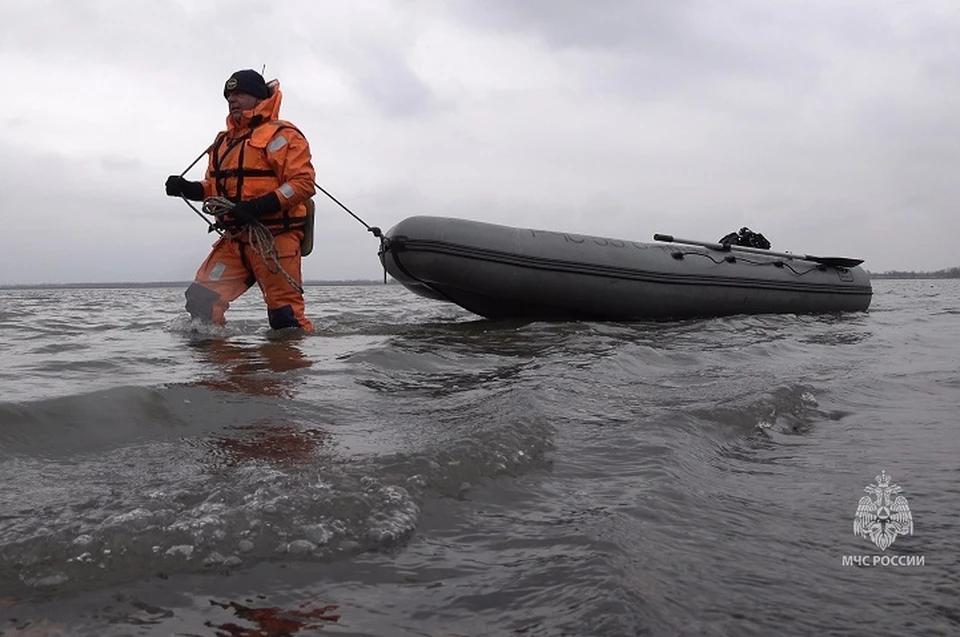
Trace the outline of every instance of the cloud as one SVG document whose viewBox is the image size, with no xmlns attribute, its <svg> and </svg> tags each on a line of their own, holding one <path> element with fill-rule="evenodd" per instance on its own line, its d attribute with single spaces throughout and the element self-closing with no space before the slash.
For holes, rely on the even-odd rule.
<svg viewBox="0 0 960 637">
<path fill-rule="evenodd" d="M 365 103 L 377 113 L 387 118 L 413 117 L 433 114 L 453 106 L 439 99 L 411 67 L 409 60 L 415 40 L 405 29 L 398 25 L 384 24 L 382 20 L 373 20 L 343 36 L 307 40 L 310 49 L 318 59 L 325 59 L 336 66 L 344 84 L 352 88 Z"/>
<path fill-rule="evenodd" d="M 682 36 L 687 27 L 687 17 L 691 2 L 683 0 L 671 3 L 649 2 L 638 2 L 631 0 L 611 0 L 601 3 L 585 3 L 574 0 L 529 0 L 525 2 L 474 0 L 467 0 L 456 3 L 442 3 L 449 13 L 465 23 L 497 32 L 532 32 L 542 37 L 549 46 L 557 48 L 578 48 L 625 49 L 642 48 L 675 49 L 682 44 Z"/>
<path fill-rule="evenodd" d="M 778 249 L 864 257 L 870 269 L 935 269 L 957 265 L 951 238 L 957 235 L 955 169 L 960 151 L 950 140 L 960 124 L 960 85 L 954 71 L 960 59 L 960 4 L 934 1 L 915 6 L 890 0 L 681 2 L 443 1 L 322 3 L 207 0 L 202 2 L 89 2 L 10 0 L 0 23 L 0 58 L 9 86 L 0 123 L 0 221 L 18 236 L 0 256 L 0 282 L 189 279 L 212 242 L 203 225 L 182 202 L 162 195 L 165 176 L 182 171 L 224 125 L 223 81 L 236 68 L 266 68 L 266 76 L 279 78 L 285 97 L 281 115 L 295 123 L 311 141 L 318 181 L 366 222 L 386 229 L 408 215 L 431 214 L 645 241 L 656 232 L 713 240 L 744 225 L 764 233 Z M 316 248 L 303 267 L 308 278 L 379 278 L 376 242 L 355 219 L 319 194 Z"/>
</svg>

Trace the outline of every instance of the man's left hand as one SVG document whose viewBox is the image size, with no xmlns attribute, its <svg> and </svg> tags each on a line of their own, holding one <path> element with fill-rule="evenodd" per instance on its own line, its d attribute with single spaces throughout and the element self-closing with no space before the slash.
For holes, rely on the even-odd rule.
<svg viewBox="0 0 960 637">
<path fill-rule="evenodd" d="M 275 192 L 271 192 L 255 199 L 240 202 L 232 209 L 231 214 L 234 219 L 244 225 L 252 223 L 259 217 L 274 214 L 280 211 L 280 202 L 278 197 Z"/>
<path fill-rule="evenodd" d="M 252 223 L 256 220 L 257 212 L 256 200 L 250 200 L 246 201 L 242 201 L 233 208 L 230 213 L 235 220 L 244 225 Z"/>
</svg>

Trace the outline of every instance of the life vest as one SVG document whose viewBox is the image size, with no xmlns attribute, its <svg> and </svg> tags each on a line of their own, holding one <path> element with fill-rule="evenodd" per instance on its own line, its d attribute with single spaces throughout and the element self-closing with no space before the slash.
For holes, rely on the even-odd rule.
<svg viewBox="0 0 960 637">
<path fill-rule="evenodd" d="M 277 150 L 288 141 L 279 133 L 287 128 L 303 136 L 295 126 L 280 119 L 262 123 L 249 129 L 241 136 L 229 140 L 226 132 L 220 132 L 210 150 L 210 177 L 213 181 L 216 194 L 235 202 L 252 199 L 282 187 L 280 179 L 266 160 L 267 153 Z M 257 219 L 275 234 L 287 230 L 305 228 L 309 219 L 307 205 L 301 204 L 297 207 Z M 236 222 L 228 217 L 220 223 L 225 228 L 237 227 Z"/>
</svg>

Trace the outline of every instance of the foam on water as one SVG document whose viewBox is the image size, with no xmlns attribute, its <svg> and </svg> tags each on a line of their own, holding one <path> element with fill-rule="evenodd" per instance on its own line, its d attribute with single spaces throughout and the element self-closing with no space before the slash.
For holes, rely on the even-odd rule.
<svg viewBox="0 0 960 637">
<path fill-rule="evenodd" d="M 0 588 L 71 589 L 88 588 L 164 573 L 247 565 L 264 560 L 329 560 L 400 545 L 415 532 L 425 492 L 460 494 L 475 481 L 506 473 L 522 472 L 540 463 L 549 445 L 550 428 L 532 411 L 520 412 L 536 405 L 517 396 L 463 402 L 436 422 L 435 436 L 427 433 L 435 423 L 421 422 L 416 414 L 388 413 L 374 431 L 388 433 L 399 442 L 346 452 L 337 442 L 337 410 L 330 411 L 322 424 L 311 417 L 317 412 L 309 404 L 268 395 L 241 400 L 199 386 L 154 389 L 120 388 L 102 393 L 2 407 L 16 417 L 1 437 L 8 457 L 0 466 L 0 501 L 7 512 L 0 522 Z M 64 437 L 64 425 L 74 430 Z"/>
</svg>

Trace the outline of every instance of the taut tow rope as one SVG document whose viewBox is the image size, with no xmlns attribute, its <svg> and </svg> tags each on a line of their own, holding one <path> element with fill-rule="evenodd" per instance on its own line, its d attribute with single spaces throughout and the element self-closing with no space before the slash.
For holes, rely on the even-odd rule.
<svg viewBox="0 0 960 637">
<path fill-rule="evenodd" d="M 209 219 L 203 215 L 203 213 L 195 207 L 191 201 L 181 194 L 180 197 L 208 226 L 208 233 L 215 231 L 222 236 L 223 232 L 215 223 L 210 223 Z M 180 176 L 182 178 L 204 157 L 208 154 L 213 147 L 213 145 L 211 145 L 202 152 L 188 167 L 184 169 Z"/>
<path fill-rule="evenodd" d="M 377 238 L 381 239 L 381 243 L 385 240 L 379 227 L 370 226 L 321 186 L 318 183 L 314 182 L 314 186 L 322 192 L 345 211 L 358 221 L 370 232 Z"/>
</svg>

